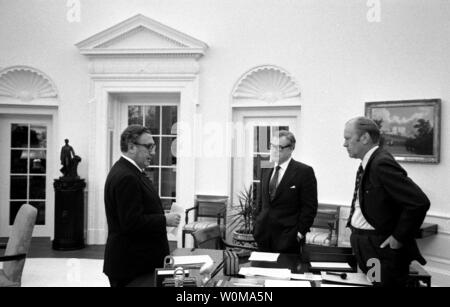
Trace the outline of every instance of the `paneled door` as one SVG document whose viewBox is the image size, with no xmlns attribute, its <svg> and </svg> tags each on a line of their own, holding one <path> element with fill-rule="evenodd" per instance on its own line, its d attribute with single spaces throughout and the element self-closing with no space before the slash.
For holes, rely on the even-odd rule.
<svg viewBox="0 0 450 307">
<path fill-rule="evenodd" d="M 234 113 L 234 123 L 236 127 L 235 132 L 233 148 L 233 168 L 232 197 L 234 205 L 238 203 L 237 194 L 245 188 L 247 189 L 252 183 L 255 195 L 259 192 L 260 184 L 261 168 L 273 168 L 273 164 L 270 160 L 270 145 L 272 137 L 277 135 L 278 131 L 283 130 L 287 130 L 292 132 L 297 136 L 298 119 L 297 112 L 293 112 L 288 110 L 239 110 Z"/>
<path fill-rule="evenodd" d="M 53 219 L 54 215 L 53 193 L 51 173 L 50 169 L 52 164 L 57 165 L 59 161 L 49 161 L 48 157 L 52 157 L 51 130 L 51 119 L 39 116 L 15 116 L 9 115 L 0 117 L 0 162 L 0 237 L 8 237 L 11 226 L 20 207 L 26 203 L 32 205 L 38 209 L 38 213 L 34 232 L 34 236 L 52 236 L 54 223 Z"/>
</svg>

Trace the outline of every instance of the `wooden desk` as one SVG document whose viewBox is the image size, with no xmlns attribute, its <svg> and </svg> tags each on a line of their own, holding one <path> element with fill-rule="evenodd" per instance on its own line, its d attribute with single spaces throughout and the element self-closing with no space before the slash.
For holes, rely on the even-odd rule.
<svg viewBox="0 0 450 307">
<path fill-rule="evenodd" d="M 431 287 L 431 275 L 418 264 L 413 262 L 410 266 L 410 270 L 408 282 L 408 286 L 411 287 L 422 287 L 421 282 L 423 282 L 424 283 L 426 287 Z"/>
<path fill-rule="evenodd" d="M 276 262 L 248 261 L 248 257 L 241 259 L 240 267 L 252 267 L 275 268 L 288 268 L 294 273 L 298 273 L 300 274 L 310 272 L 310 262 L 296 254 L 281 254 Z M 223 261 L 223 251 L 221 250 L 202 249 L 178 248 L 172 252 L 172 256 L 201 255 L 208 255 L 213 259 L 214 263 L 213 270 Z M 221 280 L 220 286 L 230 286 L 229 281 L 232 277 L 223 275 L 223 269 L 217 274 L 207 286 L 214 286 Z M 201 286 L 201 277 L 199 273 L 199 269 L 190 269 L 190 276 L 193 276 L 197 278 L 197 284 Z M 313 287 L 319 286 L 319 283 L 311 282 Z M 355 267 L 353 271 L 357 271 Z"/>
<path fill-rule="evenodd" d="M 213 271 L 222 263 L 223 257 L 223 250 L 203 249 L 181 248 L 177 248 L 170 254 L 173 256 L 181 256 L 208 255 L 212 258 L 213 262 L 213 266 L 212 271 Z M 195 277 L 197 280 L 197 286 L 202 286 L 202 280 L 201 282 L 202 277 L 199 272 L 198 266 L 193 268 L 189 268 L 191 277 Z M 213 286 L 216 281 L 226 278 L 223 274 L 223 270 L 220 270 L 214 278 L 208 284 L 208 286 Z"/>
<path fill-rule="evenodd" d="M 423 223 L 421 227 L 415 237 L 418 239 L 420 239 L 425 238 L 430 236 L 435 235 L 438 233 L 438 226 L 437 224 L 427 223 Z"/>
</svg>

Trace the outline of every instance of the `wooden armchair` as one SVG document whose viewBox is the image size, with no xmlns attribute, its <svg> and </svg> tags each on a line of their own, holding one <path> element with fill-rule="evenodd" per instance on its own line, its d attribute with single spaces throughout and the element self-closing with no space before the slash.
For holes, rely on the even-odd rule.
<svg viewBox="0 0 450 307">
<path fill-rule="evenodd" d="M 0 270 L 0 287 L 20 287 L 23 269 L 25 264 L 26 255 L 30 246 L 32 235 L 36 220 L 37 212 L 36 208 L 25 203 L 18 212 L 13 225 L 10 237 L 6 246 L 2 246 L 6 249 L 4 256 L 0 256 L 0 262 L 4 262 L 3 269 Z"/>
<path fill-rule="evenodd" d="M 338 205 L 326 204 L 319 204 L 316 216 L 310 232 L 306 236 L 306 244 L 329 246 L 338 246 L 339 222 L 340 208 Z"/>
<path fill-rule="evenodd" d="M 199 230 L 218 225 L 223 233 L 224 232 L 226 221 L 226 211 L 228 200 L 227 196 L 199 195 L 197 194 L 194 207 L 185 210 L 185 224 L 182 230 L 182 247 L 185 248 L 186 234 L 191 234 L 198 230 Z M 192 211 L 194 213 L 194 217 L 192 221 L 189 221 L 189 215 Z M 208 220 L 204 218 L 209 218 Z"/>
<path fill-rule="evenodd" d="M 245 246 L 241 246 L 230 244 L 225 241 L 222 236 L 223 233 L 219 225 L 215 225 L 199 230 L 192 233 L 194 240 L 194 248 L 211 249 L 216 249 L 220 250 L 229 249 L 234 249 L 239 251 L 246 250 L 255 251 L 258 249 L 254 248 Z"/>
</svg>

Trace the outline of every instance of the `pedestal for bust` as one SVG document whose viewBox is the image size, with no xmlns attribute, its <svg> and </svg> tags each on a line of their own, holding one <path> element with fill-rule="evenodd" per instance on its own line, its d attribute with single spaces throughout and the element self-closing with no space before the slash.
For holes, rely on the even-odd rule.
<svg viewBox="0 0 450 307">
<path fill-rule="evenodd" d="M 52 245 L 54 250 L 74 250 L 84 248 L 84 189 L 86 186 L 84 179 L 69 177 L 60 177 L 60 179 L 54 180 L 55 198 L 55 230 L 53 243 Z"/>
</svg>

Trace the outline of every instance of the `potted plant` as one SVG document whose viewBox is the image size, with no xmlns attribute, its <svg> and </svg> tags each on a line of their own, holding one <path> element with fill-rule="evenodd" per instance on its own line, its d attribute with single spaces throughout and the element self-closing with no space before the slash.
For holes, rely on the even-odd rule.
<svg viewBox="0 0 450 307">
<path fill-rule="evenodd" d="M 234 204 L 231 209 L 231 213 L 229 217 L 229 226 L 232 231 L 233 235 L 233 240 L 235 244 L 256 247 L 256 243 L 253 236 L 253 231 L 255 220 L 256 220 L 257 210 L 256 198 L 254 194 L 254 189 L 252 184 L 247 188 L 244 187 L 244 189 L 238 193 L 238 204 Z"/>
</svg>

